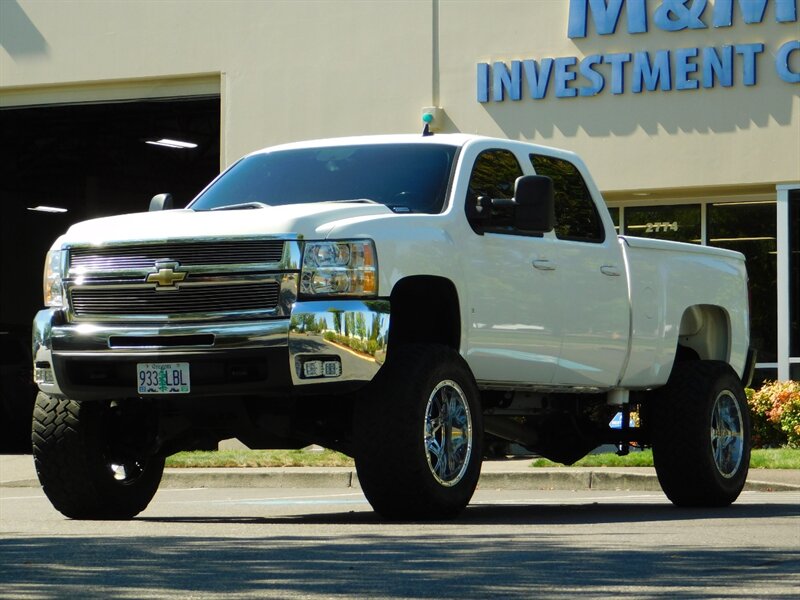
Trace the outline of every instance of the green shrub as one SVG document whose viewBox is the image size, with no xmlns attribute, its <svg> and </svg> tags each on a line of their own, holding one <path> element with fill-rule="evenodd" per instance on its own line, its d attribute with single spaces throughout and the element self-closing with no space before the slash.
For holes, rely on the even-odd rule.
<svg viewBox="0 0 800 600">
<path fill-rule="evenodd" d="M 772 408 L 772 398 L 768 393 L 764 393 L 764 388 L 757 390 L 746 388 L 746 393 L 750 414 L 752 434 L 752 443 L 754 448 L 760 448 L 781 446 L 786 444 L 786 437 L 779 425 L 769 420 L 767 414 Z"/>
<path fill-rule="evenodd" d="M 800 448 L 800 382 L 792 381 L 767 382 L 760 390 L 746 390 L 752 425 L 753 443 L 755 447 L 764 447 L 786 445 L 796 448 Z"/>
</svg>

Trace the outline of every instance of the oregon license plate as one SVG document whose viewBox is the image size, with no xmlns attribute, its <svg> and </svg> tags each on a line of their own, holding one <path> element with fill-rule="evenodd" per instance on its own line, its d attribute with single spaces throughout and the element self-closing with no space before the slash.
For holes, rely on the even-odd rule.
<svg viewBox="0 0 800 600">
<path fill-rule="evenodd" d="M 183 362 L 176 363 L 136 363 L 138 394 L 181 394 L 190 392 L 190 374 L 189 363 Z"/>
</svg>

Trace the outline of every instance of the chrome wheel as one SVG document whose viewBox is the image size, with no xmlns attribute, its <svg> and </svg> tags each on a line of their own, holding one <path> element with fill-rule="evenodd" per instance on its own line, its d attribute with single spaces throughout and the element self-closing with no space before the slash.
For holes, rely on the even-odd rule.
<svg viewBox="0 0 800 600">
<path fill-rule="evenodd" d="M 139 477 L 145 470 L 145 465 L 137 461 L 133 461 L 126 463 L 119 463 L 113 462 L 109 464 L 109 467 L 114 480 L 124 484 L 132 481 Z"/>
<path fill-rule="evenodd" d="M 715 464 L 720 474 L 726 478 L 731 478 L 738 472 L 744 452 L 743 418 L 736 398 L 730 391 L 724 390 L 717 396 L 712 410 L 710 434 L 712 451 Z"/>
<path fill-rule="evenodd" d="M 726 362 L 706 360 L 690 360 L 676 363 L 666 385 L 654 394 L 648 417 L 652 441 L 654 466 L 663 491 L 675 505 L 685 507 L 726 507 L 736 500 L 745 485 L 750 461 L 750 427 L 746 396 L 739 376 Z"/>
<path fill-rule="evenodd" d="M 356 402 L 353 422 L 356 467 L 361 488 L 371 505 L 382 517 L 392 519 L 446 519 L 456 517 L 468 504 L 480 477 L 483 434 L 480 394 L 467 364 L 454 349 L 439 344 L 401 344 L 395 346 L 378 375 Z"/>
<path fill-rule="evenodd" d="M 452 380 L 445 380 L 438 384 L 429 397 L 425 411 L 424 439 L 427 463 L 434 477 L 439 484 L 448 487 L 456 485 L 464 476 L 468 468 L 473 447 L 473 437 L 472 418 L 467 398 L 459 385 Z"/>
</svg>

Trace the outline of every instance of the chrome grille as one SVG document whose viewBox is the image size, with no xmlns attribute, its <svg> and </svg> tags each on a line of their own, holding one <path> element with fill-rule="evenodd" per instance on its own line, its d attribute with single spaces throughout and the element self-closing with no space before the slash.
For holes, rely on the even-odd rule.
<svg viewBox="0 0 800 600">
<path fill-rule="evenodd" d="M 139 315 L 178 315 L 240 311 L 274 310 L 278 305 L 280 289 L 280 283 L 275 281 L 257 283 L 214 285 L 207 285 L 191 287 L 185 286 L 175 290 L 159 291 L 153 288 L 127 288 L 77 287 L 70 290 L 70 300 L 73 313 L 79 317 L 99 315 L 108 316 Z"/>
<path fill-rule="evenodd" d="M 284 244 L 283 240 L 242 240 L 238 241 L 191 242 L 187 243 L 176 242 L 159 244 L 135 244 L 104 247 L 79 247 L 70 249 L 70 271 L 100 271 L 142 269 L 151 269 L 156 261 L 175 261 L 180 263 L 182 267 L 243 264 L 278 263 L 282 259 Z"/>
</svg>

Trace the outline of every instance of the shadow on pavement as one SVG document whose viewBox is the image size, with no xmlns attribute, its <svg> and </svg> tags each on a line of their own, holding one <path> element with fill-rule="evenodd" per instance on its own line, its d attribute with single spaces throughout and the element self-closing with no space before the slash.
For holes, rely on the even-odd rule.
<svg viewBox="0 0 800 600">
<path fill-rule="evenodd" d="M 800 585 L 800 547 L 748 547 L 746 539 L 734 542 L 745 529 L 737 526 L 736 520 L 758 520 L 800 516 L 800 505 L 788 504 L 736 504 L 725 509 L 689 510 L 661 504 L 473 505 L 454 521 L 401 524 L 381 521 L 375 513 L 362 511 L 262 517 L 255 516 L 203 517 L 180 516 L 142 517 L 119 525 L 120 534 L 19 537 L 0 538 L 0 598 L 132 598 L 213 597 L 254 598 L 321 597 L 572 598 L 637 596 L 650 598 L 701 597 L 749 598 L 755 595 L 791 597 Z M 687 528 L 669 525 L 675 521 L 696 522 L 719 518 L 726 538 L 717 544 L 718 527 L 709 532 L 707 543 L 686 542 L 679 533 Z M 666 543 L 651 547 L 642 541 L 644 522 L 663 529 Z M 159 523 L 185 524 L 195 535 L 159 535 Z M 236 533 L 214 534 L 217 524 L 236 525 Z M 613 529 L 589 526 L 614 524 Z M 524 526 L 542 524 L 541 530 Z M 143 535 L 141 527 L 156 534 Z"/>
<path fill-rule="evenodd" d="M 570 598 L 626 595 L 634 584 L 637 594 L 653 598 L 696 597 L 745 597 L 744 585 L 767 595 L 778 586 L 785 591 L 800 571 L 800 550 L 760 548 L 751 549 L 671 546 L 630 551 L 622 528 L 618 544 L 586 547 L 585 532 L 556 534 L 506 533 L 435 535 L 420 526 L 415 534 L 349 534 L 345 531 L 326 529 L 310 535 L 307 528 L 298 529 L 297 535 L 266 536 L 262 538 L 157 536 L 151 537 L 43 537 L 0 540 L 3 567 L 0 574 L 3 597 L 98 597 L 109 598 L 197 596 L 257 597 L 324 596 L 400 598 L 415 597 L 526 597 Z"/>
<path fill-rule="evenodd" d="M 706 519 L 743 519 L 752 520 L 763 518 L 800 517 L 800 505 L 788 502 L 784 504 L 736 504 L 723 508 L 679 508 L 672 505 L 594 503 L 567 505 L 528 504 L 470 505 L 457 519 L 441 521 L 419 521 L 420 524 L 435 523 L 439 526 L 451 525 L 455 530 L 467 525 L 529 525 L 533 524 L 552 525 L 556 524 L 581 525 L 620 523 L 687 521 Z M 387 523 L 394 522 L 381 519 L 375 512 L 353 511 L 349 512 L 296 514 L 282 516 L 258 517 L 203 517 L 163 516 L 159 517 L 139 516 L 137 521 L 177 523 L 253 523 L 268 524 L 295 523 L 310 525 L 357 525 Z"/>
</svg>

